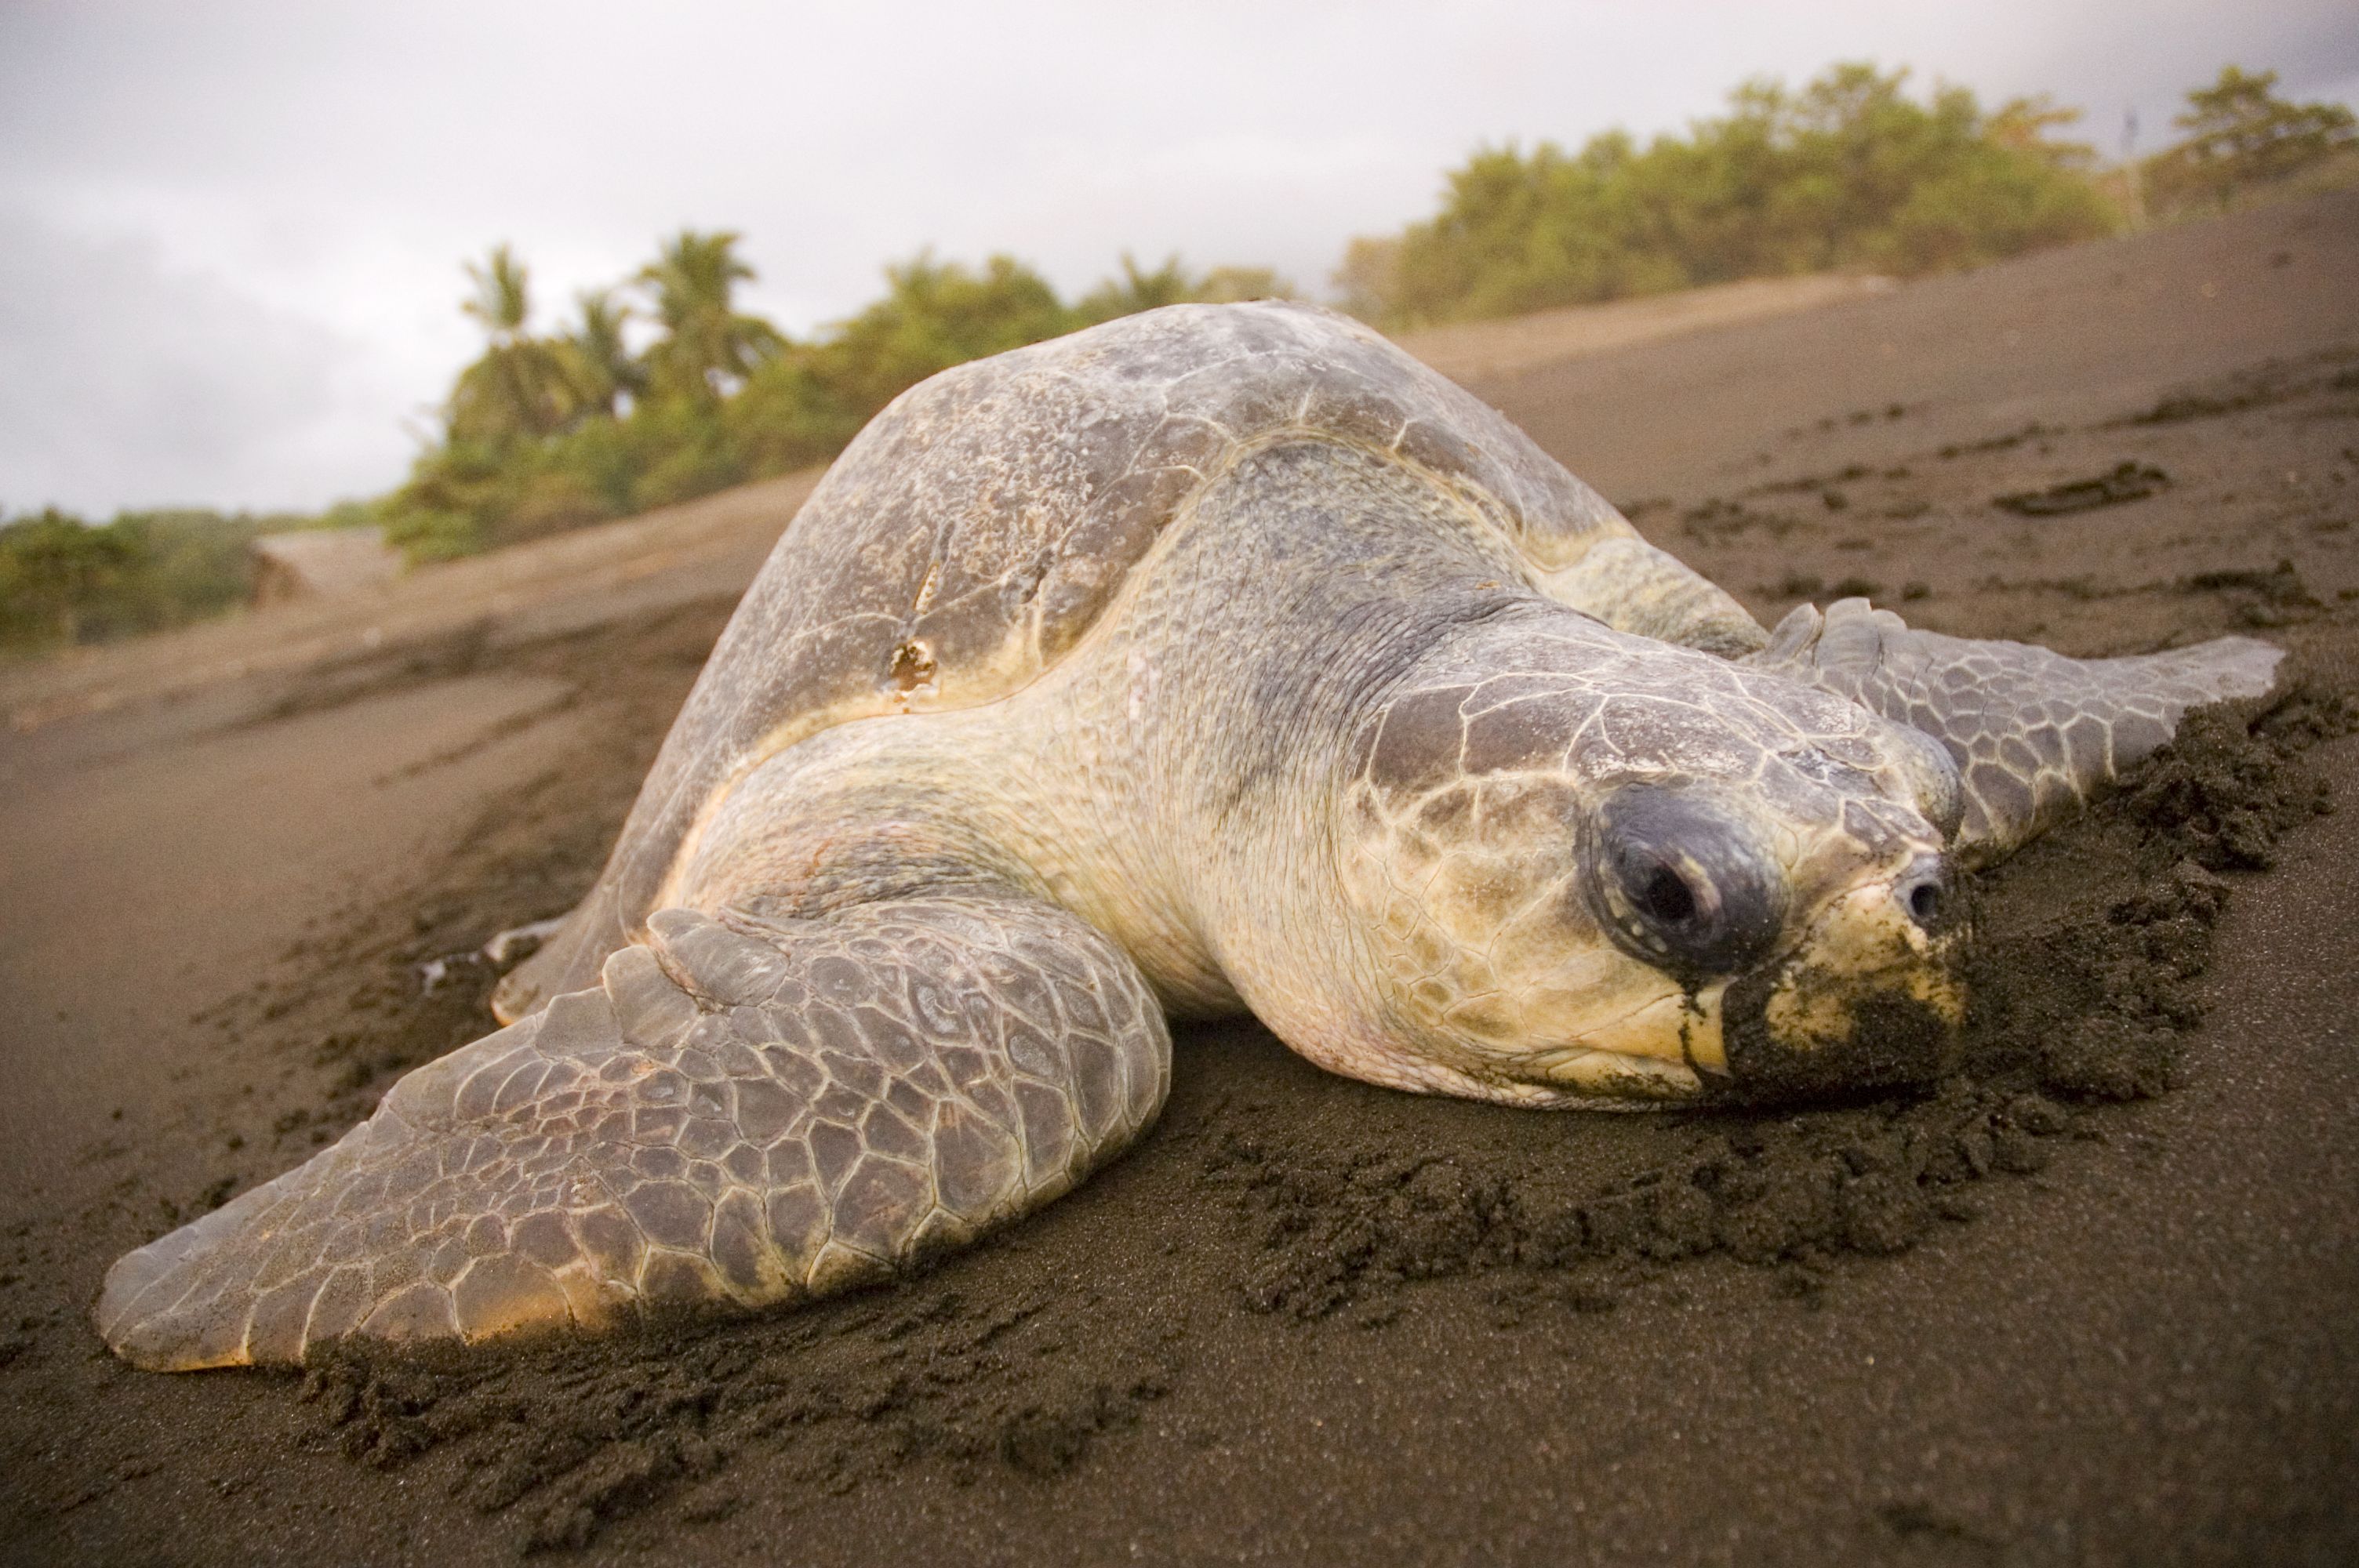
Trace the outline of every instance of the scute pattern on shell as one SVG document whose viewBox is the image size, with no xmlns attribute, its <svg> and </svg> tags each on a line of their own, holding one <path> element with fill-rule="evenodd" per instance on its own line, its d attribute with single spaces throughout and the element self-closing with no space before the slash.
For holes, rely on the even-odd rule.
<svg viewBox="0 0 2359 1568">
<path fill-rule="evenodd" d="M 699 914 L 668 909 L 650 924 L 656 945 L 617 952 L 599 988 L 580 992 L 402 1079 L 371 1118 L 314 1160 L 119 1261 L 96 1314 L 108 1341 L 135 1362 L 166 1368 L 300 1361 L 308 1347 L 342 1336 L 482 1338 L 536 1324 L 599 1323 L 643 1304 L 777 1302 L 824 1293 L 865 1281 L 1039 1206 L 1122 1150 L 1152 1119 L 1169 1090 L 1169 1042 L 1161 1013 L 1128 959 L 1071 915 L 1015 896 L 968 893 L 867 906 L 827 920 L 736 930 Z"/>
<path fill-rule="evenodd" d="M 604 877 L 567 932 L 513 976 L 498 1004 L 505 1017 L 590 980 L 597 965 L 661 900 L 664 878 L 715 795 L 762 757 L 822 727 L 875 713 L 978 704 L 1026 685 L 1086 633 L 1197 490 L 1241 453 L 1275 439 L 1310 438 L 1392 453 L 1439 476 L 1542 571 L 1568 565 L 1596 538 L 1633 536 L 1627 521 L 1493 409 L 1355 321 L 1312 306 L 1170 307 L 948 371 L 902 395 L 848 447 L 788 529 L 722 639 L 648 779 Z"/>
</svg>

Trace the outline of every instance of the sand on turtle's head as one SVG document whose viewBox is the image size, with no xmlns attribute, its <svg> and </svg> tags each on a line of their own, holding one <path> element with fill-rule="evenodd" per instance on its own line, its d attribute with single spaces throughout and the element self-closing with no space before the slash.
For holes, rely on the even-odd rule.
<svg viewBox="0 0 2359 1568">
<path fill-rule="evenodd" d="M 1922 739 L 1825 694 L 1698 654 L 1595 627 L 1543 622 L 1478 627 L 1431 658 L 1367 718 L 1337 808 L 1345 896 L 1370 935 L 1370 982 L 1391 1050 L 1447 1078 L 1428 1087 L 1527 1103 L 1683 1101 L 1701 1094 L 1848 1087 L 1930 1076 L 1940 1069 L 1963 1004 L 1940 819 L 1952 811 L 1955 777 Z"/>
</svg>

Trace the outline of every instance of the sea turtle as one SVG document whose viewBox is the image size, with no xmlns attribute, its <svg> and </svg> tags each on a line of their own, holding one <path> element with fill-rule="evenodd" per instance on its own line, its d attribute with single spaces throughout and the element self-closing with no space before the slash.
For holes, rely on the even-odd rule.
<svg viewBox="0 0 2359 1568">
<path fill-rule="evenodd" d="M 480 1339 L 538 1325 L 606 1325 L 655 1303 L 759 1305 L 839 1291 L 987 1231 L 1059 1195 L 1134 1141 L 1158 1112 L 1173 1067 L 1165 1016 L 1248 1009 L 1298 1053 L 1333 1071 L 1399 1087 L 1544 1108 L 1661 1105 L 1911 1079 L 1939 1072 L 1962 1004 L 1947 878 L 2019 844 L 2167 740 L 2188 706 L 2268 689 L 2278 650 L 2245 639 L 2094 663 L 1916 632 L 1860 599 L 1796 611 L 1771 632 L 1662 550 L 1489 407 L 1351 319 L 1298 304 L 1170 307 L 949 371 L 902 395 L 853 442 L 784 533 L 684 706 L 595 889 L 497 994 L 504 1028 L 400 1079 L 369 1119 L 307 1162 L 116 1262 L 95 1311 L 109 1345 L 151 1368 L 293 1361 L 338 1336 Z"/>
</svg>

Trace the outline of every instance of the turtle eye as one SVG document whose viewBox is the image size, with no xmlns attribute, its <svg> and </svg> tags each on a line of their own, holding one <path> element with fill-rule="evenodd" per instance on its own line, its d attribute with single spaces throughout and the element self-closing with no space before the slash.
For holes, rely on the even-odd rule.
<svg viewBox="0 0 2359 1568">
<path fill-rule="evenodd" d="M 1625 839 L 1613 848 L 1614 875 L 1625 928 L 1655 958 L 1671 960 L 1684 967 L 1717 968 L 1730 945 L 1723 901 L 1707 869 L 1669 846 Z"/>
<path fill-rule="evenodd" d="M 1787 902 L 1783 872 L 1758 846 L 1744 823 L 1715 803 L 1670 786 L 1625 787 L 1610 801 L 1602 814 L 1590 879 L 1593 901 L 1622 945 L 1657 966 L 1693 973 L 1733 973 L 1764 956 L 1779 935 Z"/>
<path fill-rule="evenodd" d="M 1657 923 L 1667 925 L 1680 925 L 1692 921 L 1698 912 L 1697 902 L 1685 879 L 1670 867 L 1658 865 L 1647 875 L 1634 903 L 1639 913 Z"/>
</svg>

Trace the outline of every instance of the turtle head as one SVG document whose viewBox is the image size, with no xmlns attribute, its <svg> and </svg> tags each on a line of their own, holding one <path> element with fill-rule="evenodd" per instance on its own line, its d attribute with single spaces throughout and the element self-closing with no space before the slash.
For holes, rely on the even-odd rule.
<svg viewBox="0 0 2359 1568">
<path fill-rule="evenodd" d="M 1366 716 L 1336 799 L 1343 894 L 1357 926 L 1371 1061 L 1330 1064 L 1382 1079 L 1523 1102 L 1823 1094 L 1937 1076 L 1950 1057 L 1963 996 L 1955 972 L 1960 925 L 1943 847 L 1959 808 L 1956 772 L 1936 742 L 1813 688 L 1682 650 L 1607 633 L 1571 639 L 1509 635 L 1421 671 Z"/>
</svg>

